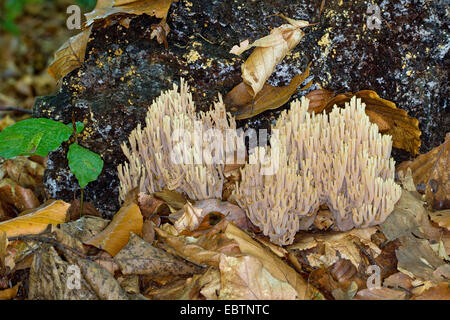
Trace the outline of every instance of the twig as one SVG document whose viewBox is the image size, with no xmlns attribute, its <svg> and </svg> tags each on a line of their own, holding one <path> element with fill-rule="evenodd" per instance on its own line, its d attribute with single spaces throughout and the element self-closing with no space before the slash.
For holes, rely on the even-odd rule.
<svg viewBox="0 0 450 320">
<path fill-rule="evenodd" d="M 34 112 L 31 110 L 18 107 L 6 106 L 0 106 L 0 111 L 14 111 L 28 114 L 32 114 Z"/>
</svg>

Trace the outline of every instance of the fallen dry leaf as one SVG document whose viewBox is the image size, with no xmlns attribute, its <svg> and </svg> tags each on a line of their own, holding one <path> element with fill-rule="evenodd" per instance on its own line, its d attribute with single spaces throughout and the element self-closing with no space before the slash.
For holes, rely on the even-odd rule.
<svg viewBox="0 0 450 320">
<path fill-rule="evenodd" d="M 411 236 L 406 236 L 401 239 L 402 244 L 396 251 L 396 255 L 398 260 L 398 264 L 397 266 L 398 270 L 407 274 L 412 277 L 416 277 L 428 281 L 436 281 L 435 275 L 434 273 L 436 269 L 445 264 L 432 249 L 427 240 L 422 240 L 410 235 Z"/>
<path fill-rule="evenodd" d="M 221 255 L 219 268 L 221 279 L 220 283 L 221 285 L 219 299 L 226 300 L 294 300 L 298 298 L 298 293 L 288 282 L 277 279 L 265 268 L 260 260 L 253 256 L 229 257 L 231 256 Z"/>
<path fill-rule="evenodd" d="M 75 257 L 72 257 L 72 262 L 75 262 L 80 268 L 83 277 L 92 289 L 101 300 L 129 300 L 129 298 L 125 291 L 122 288 L 117 280 L 113 276 L 113 275 L 100 265 L 87 259 L 83 259 Z"/>
<path fill-rule="evenodd" d="M 420 200 L 417 193 L 404 190 L 402 190 L 402 195 L 400 199 L 396 204 L 392 213 L 387 218 L 384 223 L 380 225 L 381 229 L 389 242 L 404 236 L 410 235 L 412 233 L 425 238 L 436 240 L 440 239 L 440 229 L 432 226 L 428 218 L 429 211 L 424 207 L 424 202 Z"/>
<path fill-rule="evenodd" d="M 69 222 L 60 225 L 61 230 L 65 231 L 81 241 L 86 242 L 93 237 L 102 231 L 107 227 L 110 222 L 109 220 L 104 219 L 97 217 L 89 216 L 85 216 L 75 221 Z"/>
<path fill-rule="evenodd" d="M 279 27 L 272 29 L 269 35 L 259 39 L 250 44 L 248 40 L 243 41 L 239 46 L 234 46 L 230 52 L 239 55 L 249 48 L 256 47 L 241 67 L 243 82 L 250 87 L 250 95 L 254 97 L 260 92 L 267 80 L 273 72 L 276 66 L 301 40 L 305 33 L 299 29 L 309 25 L 307 21 L 294 20 L 288 19 L 289 24 L 284 24 Z"/>
<path fill-rule="evenodd" d="M 254 97 L 251 93 L 251 89 L 246 83 L 242 82 L 231 90 L 225 97 L 224 102 L 227 107 L 227 109 L 237 120 L 248 119 L 268 110 L 272 110 L 278 108 L 287 103 L 293 94 L 297 92 L 297 89 L 309 75 L 309 65 L 305 72 L 302 73 L 293 77 L 289 85 L 281 87 L 275 87 L 268 84 L 264 84 L 262 89 Z M 311 84 L 311 82 L 302 88 L 299 90 L 306 90 Z"/>
<path fill-rule="evenodd" d="M 308 93 L 305 97 L 308 98 L 309 102 L 309 107 L 308 111 L 310 112 L 314 112 L 316 114 L 322 113 L 322 112 L 325 108 L 328 101 L 334 97 L 335 93 L 336 92 L 324 89 L 317 89 Z"/>
<path fill-rule="evenodd" d="M 75 221 L 82 217 L 83 216 L 93 216 L 101 218 L 102 216 L 94 206 L 89 202 L 83 202 L 83 208 L 82 212 L 80 212 L 81 206 L 80 200 L 76 199 L 77 200 L 72 201 L 71 205 L 68 210 L 69 220 L 71 221 Z"/>
<path fill-rule="evenodd" d="M 420 155 L 413 161 L 402 162 L 397 168 L 397 171 L 406 174 L 408 168 L 410 168 L 412 173 L 413 179 L 415 184 L 425 190 L 425 196 L 429 206 L 437 210 L 450 209 L 450 176 L 449 174 L 450 170 L 449 166 L 450 160 L 450 133 L 447 133 L 446 138 L 444 143 L 425 154 Z"/>
<path fill-rule="evenodd" d="M 358 292 L 355 297 L 354 299 L 357 300 L 405 300 L 406 298 L 406 294 L 404 291 L 392 289 L 384 287 L 379 287 L 377 288 L 372 288 L 364 289 Z"/>
<path fill-rule="evenodd" d="M 152 215 L 157 214 L 162 214 L 166 213 L 169 214 L 170 212 L 169 208 L 168 208 L 166 203 L 164 201 L 154 197 L 153 195 L 148 195 L 144 193 L 139 193 L 138 196 L 138 204 L 142 214 L 145 219 L 150 218 Z"/>
<path fill-rule="evenodd" d="M 33 209 L 39 206 L 41 204 L 32 190 L 21 186 L 14 181 L 9 178 L 4 178 L 0 183 L 0 200 L 5 204 L 9 204 L 15 207 L 19 213 L 25 210 Z M 6 212 L 7 210 L 5 207 L 4 209 Z"/>
<path fill-rule="evenodd" d="M 182 209 L 188 200 L 181 194 L 175 191 L 169 190 L 164 190 L 160 192 L 155 192 L 154 195 L 155 197 L 160 199 L 167 203 L 167 205 L 168 205 L 176 211 Z"/>
<path fill-rule="evenodd" d="M 449 283 L 439 283 L 439 284 L 426 290 L 422 293 L 413 297 L 412 300 L 450 300 L 450 287 Z"/>
<path fill-rule="evenodd" d="M 398 108 L 393 102 L 380 98 L 376 92 L 371 90 L 363 90 L 356 93 L 348 93 L 340 94 L 332 98 L 327 98 L 331 95 L 330 91 L 320 89 L 319 93 L 312 91 L 308 95 L 315 99 L 311 109 L 317 113 L 324 111 L 328 113 L 332 111 L 334 105 L 342 108 L 349 102 L 353 96 L 360 98 L 366 105 L 366 112 L 371 122 L 377 124 L 379 131 L 383 134 L 387 134 L 392 136 L 393 146 L 396 148 L 403 149 L 413 154 L 418 154 L 421 143 L 420 137 L 422 132 L 418 128 L 419 123 L 417 119 L 409 116 L 405 110 Z M 318 102 L 322 102 L 321 106 Z"/>
<path fill-rule="evenodd" d="M 28 157 L 19 157 L 21 156 L 9 159 L 4 162 L 2 168 L 9 178 L 11 179 L 21 186 L 27 188 L 33 187 L 38 184 L 42 184 L 45 167 L 40 164 L 32 160 Z"/>
<path fill-rule="evenodd" d="M 193 264 L 183 260 L 173 255 L 168 253 L 162 249 L 157 248 L 146 242 L 132 232 L 128 243 L 115 257 L 115 259 L 118 263 L 123 274 L 126 275 L 134 274 L 141 275 L 147 275 L 161 277 L 172 275 L 178 276 L 183 275 L 191 275 L 197 273 L 201 273 L 203 269 Z"/>
<path fill-rule="evenodd" d="M 61 258 L 53 247 L 43 247 L 43 248 L 34 254 L 32 264 L 30 269 L 28 298 L 32 300 L 98 300 L 97 296 L 90 286 L 82 276 L 80 279 L 80 285 L 79 289 L 69 289 L 68 283 L 75 285 L 69 278 L 76 270 L 71 264 Z"/>
<path fill-rule="evenodd" d="M 19 283 L 14 286 L 14 287 L 2 290 L 0 290 L 0 300 L 9 300 L 13 299 L 17 296 L 18 290 L 21 284 L 22 283 Z"/>
<path fill-rule="evenodd" d="M 246 233 L 235 226 L 231 223 L 229 223 L 225 231 L 225 235 L 229 238 L 234 240 L 237 242 L 242 253 L 256 257 L 262 264 L 267 271 L 271 273 L 272 276 L 280 281 L 289 283 L 297 292 L 297 296 L 299 299 L 308 300 L 312 298 L 316 293 L 314 288 L 308 287 L 308 285 L 302 277 L 291 267 L 268 249 L 265 248 L 260 244 L 254 240 Z"/>
<path fill-rule="evenodd" d="M 86 49 L 92 29 L 92 26 L 87 29 L 72 37 L 66 42 L 56 51 L 55 55 L 54 60 L 48 69 L 48 73 L 55 79 L 57 80 L 61 79 L 72 71 L 82 66 L 83 62 L 84 62 Z"/>
<path fill-rule="evenodd" d="M 115 214 L 110 224 L 101 232 L 89 240 L 85 244 L 91 245 L 106 251 L 114 257 L 128 242 L 130 235 L 132 232 L 142 237 L 143 217 L 137 204 L 133 202 L 124 204 L 120 210 Z"/>
<path fill-rule="evenodd" d="M 413 286 L 412 281 L 413 283 L 413 279 L 407 275 L 401 272 L 396 272 L 398 273 L 393 274 L 385 279 L 384 278 L 383 285 L 384 287 L 388 287 L 396 289 L 400 289 L 409 290 L 414 287 Z"/>
<path fill-rule="evenodd" d="M 439 211 L 429 212 L 429 215 L 432 221 L 440 226 L 440 227 L 445 228 L 448 230 L 450 230 L 450 210 L 441 210 L 443 211 Z"/>
<path fill-rule="evenodd" d="M 307 259 L 311 267 L 320 267 L 322 266 L 329 267 L 342 258 L 350 261 L 357 269 L 362 261 L 359 248 L 363 245 L 367 246 L 372 257 L 376 258 L 382 251 L 371 240 L 371 236 L 377 231 L 376 227 L 362 229 L 356 229 L 346 232 L 332 232 L 321 234 L 312 234 L 304 232 L 300 233 L 296 236 L 295 242 L 286 249 L 291 252 L 297 250 L 302 251 L 318 247 L 322 250 L 312 251 L 307 255 Z"/>
<path fill-rule="evenodd" d="M 159 237 L 169 246 L 166 250 L 174 254 L 199 265 L 208 265 L 217 268 L 219 267 L 220 253 L 231 255 L 240 253 L 239 246 L 234 240 L 230 239 L 222 233 L 215 234 L 208 238 L 206 235 L 196 238 L 184 236 L 175 236 L 170 234 L 161 228 L 154 228 Z"/>
<path fill-rule="evenodd" d="M 99 0 L 93 11 L 85 14 L 86 20 L 87 20 L 85 26 L 90 26 L 95 21 L 109 19 L 114 15 L 121 14 L 121 15 L 126 14 L 140 15 L 145 14 L 166 20 L 168 11 L 173 0 Z M 127 17 L 122 17 L 121 21 Z"/>
<path fill-rule="evenodd" d="M 188 201 L 185 205 L 182 214 L 176 221 L 174 225 L 178 232 L 185 231 L 193 231 L 197 229 L 205 218 L 208 215 L 212 213 L 219 213 L 224 216 L 226 220 L 231 221 L 236 225 L 242 229 L 248 229 L 248 219 L 245 211 L 238 206 L 228 202 L 224 202 L 217 199 L 210 199 L 206 200 L 198 201 L 193 205 Z"/>
<path fill-rule="evenodd" d="M 8 238 L 16 236 L 41 233 L 46 229 L 49 224 L 56 225 L 64 223 L 67 217 L 67 211 L 70 205 L 71 204 L 59 200 L 55 200 L 41 206 L 42 207 L 37 208 L 26 214 L 10 220 L 0 223 L 0 230 L 4 231 Z"/>
</svg>

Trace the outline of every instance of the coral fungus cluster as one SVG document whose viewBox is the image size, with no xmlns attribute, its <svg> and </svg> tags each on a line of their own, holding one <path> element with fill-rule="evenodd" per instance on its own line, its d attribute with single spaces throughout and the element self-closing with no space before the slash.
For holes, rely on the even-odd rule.
<svg viewBox="0 0 450 320">
<path fill-rule="evenodd" d="M 241 181 L 237 183 L 232 197 L 246 212 L 251 221 L 270 237 L 272 242 L 283 245 L 292 243 L 296 232 L 310 228 L 321 205 L 327 205 L 334 216 L 334 225 L 336 229 L 344 231 L 355 227 L 360 228 L 372 226 L 383 222 L 392 211 L 401 194 L 401 189 L 394 181 L 394 161 L 390 156 L 392 145 L 391 136 L 379 134 L 377 125 L 371 124 L 365 112 L 365 106 L 360 99 L 353 98 L 343 109 L 335 107 L 330 114 L 312 114 L 308 112 L 309 100 L 302 98 L 293 102 L 289 111 L 283 111 L 273 128 L 269 146 L 260 146 L 251 150 L 248 161 L 241 170 Z M 186 85 L 182 80 L 179 92 L 177 86 L 161 95 L 149 108 L 144 129 L 139 125 L 129 136 L 129 145 L 123 144 L 122 149 L 129 162 L 118 167 L 120 182 L 120 196 L 123 201 L 127 192 L 137 187 L 141 192 L 152 193 L 168 188 L 186 194 L 191 200 L 198 200 L 222 197 L 224 178 L 225 158 L 230 152 L 234 155 L 236 149 L 245 149 L 243 136 L 239 136 L 235 145 L 231 145 L 224 137 L 228 131 L 236 132 L 236 124 L 220 99 L 209 112 L 196 113 L 194 103 Z M 216 140 L 212 141 L 205 132 L 215 131 Z M 213 152 L 204 152 L 213 145 Z"/>
<path fill-rule="evenodd" d="M 394 160 L 390 158 L 392 143 L 390 136 L 379 134 L 377 125 L 371 124 L 365 113 L 365 104 L 354 97 L 344 110 L 335 107 L 329 115 L 308 113 L 309 100 L 303 99 L 292 103 L 289 111 L 284 111 L 272 129 L 278 135 L 271 137 L 271 147 L 266 150 L 258 150 L 250 158 L 266 153 L 272 153 L 270 159 L 278 161 L 278 170 L 272 175 L 262 175 L 261 164 L 248 163 L 241 171 L 243 180 L 236 188 L 234 197 L 239 204 L 247 210 L 249 218 L 269 236 L 273 242 L 284 245 L 292 242 L 295 234 L 298 230 L 307 230 L 313 222 L 320 205 L 326 204 L 334 215 L 336 229 L 344 231 L 356 227 L 369 227 L 383 222 L 392 211 L 395 204 L 401 196 L 401 189 L 394 181 Z"/>
<path fill-rule="evenodd" d="M 212 198 L 221 198 L 224 178 L 225 159 L 229 148 L 222 136 L 226 135 L 227 130 L 236 131 L 236 124 L 231 115 L 226 113 L 224 104 L 219 96 L 219 100 L 210 111 L 196 114 L 192 96 L 187 85 L 182 79 L 180 89 L 175 85 L 173 89 L 163 93 L 157 98 L 149 108 L 145 121 L 145 129 L 140 124 L 129 136 L 129 146 L 124 143 L 121 148 L 129 161 L 123 165 L 119 165 L 118 170 L 120 182 L 120 199 L 124 200 L 127 192 L 137 187 L 142 191 L 150 194 L 166 189 L 175 190 L 186 194 L 191 200 L 200 200 Z M 243 144 L 239 148 L 244 149 Z M 219 138 L 217 132 L 221 133 Z"/>
</svg>

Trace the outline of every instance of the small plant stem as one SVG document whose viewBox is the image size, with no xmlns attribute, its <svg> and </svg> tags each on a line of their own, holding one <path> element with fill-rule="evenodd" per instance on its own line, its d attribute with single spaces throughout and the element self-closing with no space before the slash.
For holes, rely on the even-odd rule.
<svg viewBox="0 0 450 320">
<path fill-rule="evenodd" d="M 84 189 L 82 188 L 80 188 L 81 193 L 80 198 L 80 219 L 82 216 L 83 211 L 84 197 Z"/>
</svg>

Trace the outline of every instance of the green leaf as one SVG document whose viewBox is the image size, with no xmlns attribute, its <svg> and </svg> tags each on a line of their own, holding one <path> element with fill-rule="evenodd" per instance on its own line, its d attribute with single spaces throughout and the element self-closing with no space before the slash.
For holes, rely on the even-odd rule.
<svg viewBox="0 0 450 320">
<path fill-rule="evenodd" d="M 21 121 L 11 126 L 4 129 L 0 134 L 0 157 L 11 158 L 22 155 L 34 155 L 47 156 L 49 152 L 56 150 L 63 142 L 69 139 L 73 132 L 72 125 L 66 125 L 60 122 L 44 118 L 34 118 Z M 77 122 L 77 131 L 81 132 L 84 126 L 81 122 Z"/>
<path fill-rule="evenodd" d="M 70 145 L 68 154 L 67 155 L 70 170 L 75 176 L 78 180 L 80 187 L 84 188 L 88 183 L 97 179 L 103 168 L 103 161 L 99 155 L 75 143 Z"/>
</svg>

